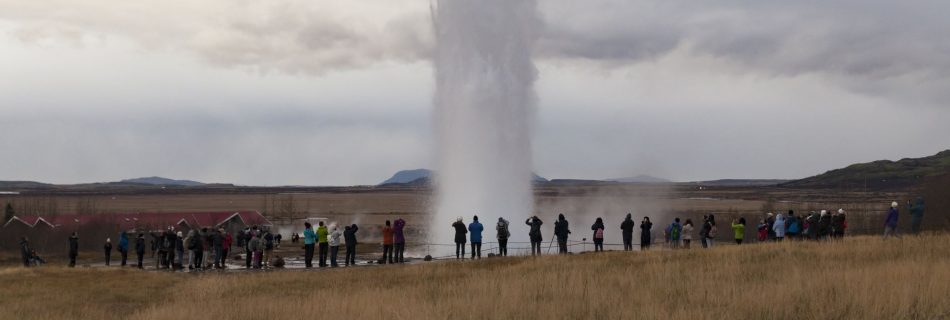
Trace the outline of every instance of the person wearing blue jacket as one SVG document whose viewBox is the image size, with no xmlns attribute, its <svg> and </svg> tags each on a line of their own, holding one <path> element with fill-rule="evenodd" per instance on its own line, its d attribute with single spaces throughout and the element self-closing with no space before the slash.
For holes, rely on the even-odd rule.
<svg viewBox="0 0 950 320">
<path fill-rule="evenodd" d="M 468 230 L 470 234 L 472 253 L 472 259 L 478 258 L 479 260 L 481 257 L 481 251 L 482 237 L 483 225 L 478 221 L 478 217 L 477 215 L 473 217 L 473 222 L 469 225 Z"/>
<path fill-rule="evenodd" d="M 884 239 L 891 237 L 900 237 L 897 233 L 897 226 L 899 214 L 898 208 L 898 204 L 896 201 L 891 203 L 891 207 L 885 221 Z"/>
<path fill-rule="evenodd" d="M 305 268 L 312 268 L 312 263 L 314 252 L 315 244 L 317 238 L 312 226 L 309 222 L 305 222 L 304 238 L 305 258 Z"/>
<path fill-rule="evenodd" d="M 129 242 L 128 235 L 126 231 L 122 231 L 119 236 L 118 249 L 121 256 L 121 266 L 123 267 L 127 265 L 127 259 L 129 246 Z"/>
</svg>

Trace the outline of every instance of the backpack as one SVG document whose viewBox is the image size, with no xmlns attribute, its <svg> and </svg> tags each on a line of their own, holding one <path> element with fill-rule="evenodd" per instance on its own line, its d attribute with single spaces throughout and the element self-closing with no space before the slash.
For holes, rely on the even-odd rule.
<svg viewBox="0 0 950 320">
<path fill-rule="evenodd" d="M 680 237 L 680 227 L 677 225 L 671 225 L 670 228 L 670 238 L 673 239 L 679 239 Z"/>
<path fill-rule="evenodd" d="M 717 233 L 717 227 L 714 225 L 712 225 L 708 233 L 708 238 L 712 238 L 716 237 Z"/>
<path fill-rule="evenodd" d="M 595 232 L 594 238 L 599 239 L 603 239 L 604 237 L 604 229 L 602 228 L 598 228 Z"/>
<path fill-rule="evenodd" d="M 796 234 L 800 232 L 799 222 L 796 220 L 789 225 L 788 229 L 788 233 Z"/>
</svg>

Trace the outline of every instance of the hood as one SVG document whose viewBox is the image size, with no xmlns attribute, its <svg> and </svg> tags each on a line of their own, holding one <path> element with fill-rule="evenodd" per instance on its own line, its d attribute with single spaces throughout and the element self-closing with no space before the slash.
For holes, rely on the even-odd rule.
<svg viewBox="0 0 950 320">
<path fill-rule="evenodd" d="M 558 219 L 560 221 L 564 221 L 565 219 L 564 215 L 563 214 L 559 214 Z"/>
</svg>

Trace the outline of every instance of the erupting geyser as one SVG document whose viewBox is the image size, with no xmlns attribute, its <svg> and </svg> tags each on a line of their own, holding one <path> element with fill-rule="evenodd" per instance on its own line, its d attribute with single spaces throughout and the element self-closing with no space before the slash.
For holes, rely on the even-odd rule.
<svg viewBox="0 0 950 320">
<path fill-rule="evenodd" d="M 530 58 L 538 23 L 536 0 L 439 0 L 433 10 L 436 47 L 434 59 L 436 83 L 434 120 L 436 133 L 438 171 L 436 178 L 437 195 L 436 212 L 429 234 L 431 243 L 451 243 L 454 232 L 449 225 L 462 215 L 469 224 L 476 213 L 485 227 L 484 242 L 494 241 L 494 227 L 499 216 L 510 220 L 512 236 L 516 239 L 527 238 L 519 230 L 526 218 L 532 215 L 533 205 L 530 133 L 536 100 L 533 85 L 538 73 Z"/>
</svg>

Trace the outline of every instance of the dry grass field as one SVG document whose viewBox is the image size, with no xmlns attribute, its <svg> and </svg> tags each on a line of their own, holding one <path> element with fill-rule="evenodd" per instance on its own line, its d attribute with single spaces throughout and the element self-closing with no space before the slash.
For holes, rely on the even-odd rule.
<svg viewBox="0 0 950 320">
<path fill-rule="evenodd" d="M 229 319 L 288 319 L 301 317 L 367 319 L 644 319 L 950 319 L 950 234 L 931 235 L 884 241 L 877 237 L 853 237 L 841 242 L 812 243 L 788 242 L 673 251 L 617 252 L 563 256 L 528 257 L 423 263 L 415 265 L 308 271 L 184 274 L 117 269 L 0 268 L 0 319 L 187 319 L 210 317 Z"/>
</svg>

